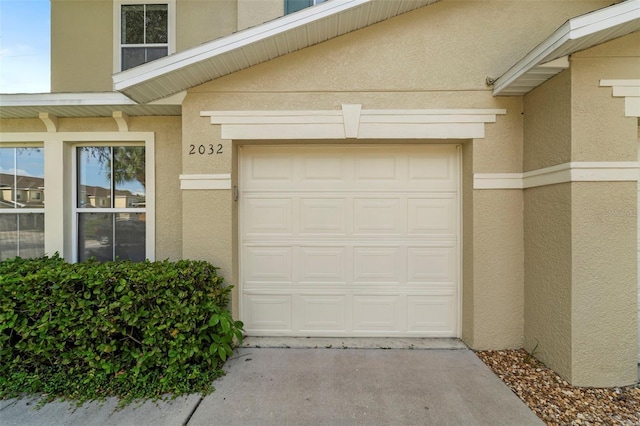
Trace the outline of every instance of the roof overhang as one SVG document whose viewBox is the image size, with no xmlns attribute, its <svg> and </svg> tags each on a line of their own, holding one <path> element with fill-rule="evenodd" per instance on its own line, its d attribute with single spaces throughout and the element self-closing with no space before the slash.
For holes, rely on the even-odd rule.
<svg viewBox="0 0 640 426">
<path fill-rule="evenodd" d="M 569 66 L 568 56 L 574 53 L 640 30 L 640 0 L 629 0 L 571 19 L 561 26 L 549 37 L 513 66 L 493 83 L 493 95 L 514 96 L 523 95 L 540 85 Z"/>
<path fill-rule="evenodd" d="M 439 0 L 332 0 L 274 20 L 171 55 L 113 75 L 114 88 L 139 103 L 145 103 L 174 94 L 229 74 L 356 30 L 438 1 Z"/>
<path fill-rule="evenodd" d="M 181 116 L 181 104 L 186 93 L 182 93 L 145 105 L 141 105 L 120 93 L 108 92 L 83 92 L 81 93 L 52 93 L 30 94 L 0 94 L 0 118 L 38 118 L 41 113 L 45 113 L 60 117 L 112 117 L 114 112 L 118 111 L 130 116 Z"/>
</svg>

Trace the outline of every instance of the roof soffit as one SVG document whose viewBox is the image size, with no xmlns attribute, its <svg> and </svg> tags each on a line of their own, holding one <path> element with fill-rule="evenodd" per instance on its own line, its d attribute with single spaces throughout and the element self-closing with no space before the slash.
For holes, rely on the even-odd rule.
<svg viewBox="0 0 640 426">
<path fill-rule="evenodd" d="M 563 70 L 569 67 L 569 62 L 561 60 L 572 54 L 632 33 L 640 30 L 640 0 L 627 0 L 620 3 L 570 19 L 534 49 L 493 82 L 493 95 L 519 96 L 527 93 Z"/>
</svg>

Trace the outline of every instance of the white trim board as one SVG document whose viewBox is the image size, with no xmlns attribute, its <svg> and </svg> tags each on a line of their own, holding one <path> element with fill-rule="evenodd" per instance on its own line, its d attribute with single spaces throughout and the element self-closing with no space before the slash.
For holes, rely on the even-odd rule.
<svg viewBox="0 0 640 426">
<path fill-rule="evenodd" d="M 231 189 L 231 174 L 179 174 L 180 184 L 180 190 L 201 190 L 224 189 L 226 190 Z"/>
<path fill-rule="evenodd" d="M 572 182 L 617 181 L 638 181 L 638 175 L 639 169 L 638 162 L 570 162 L 523 173 L 474 173 L 474 189 L 524 189 L 555 184 Z"/>
<path fill-rule="evenodd" d="M 600 87 L 612 87 L 612 97 L 625 97 L 625 117 L 640 117 L 640 79 L 635 80 L 633 79 L 621 79 L 617 80 L 600 80 Z"/>
<path fill-rule="evenodd" d="M 199 114 L 204 117 L 210 117 L 212 124 L 221 125 L 221 135 L 223 139 L 238 140 L 348 139 L 475 139 L 484 137 L 484 124 L 496 121 L 496 115 L 507 113 L 505 109 L 427 109 L 405 110 L 364 110 L 360 104 L 343 104 L 340 110 L 274 111 L 203 111 Z"/>
</svg>

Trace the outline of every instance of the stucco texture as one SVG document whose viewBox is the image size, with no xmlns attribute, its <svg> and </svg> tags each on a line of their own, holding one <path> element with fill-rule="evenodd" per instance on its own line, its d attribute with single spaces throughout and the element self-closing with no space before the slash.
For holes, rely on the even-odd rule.
<svg viewBox="0 0 640 426">
<path fill-rule="evenodd" d="M 572 315 L 571 282 L 572 276 L 571 253 L 571 184 L 557 184 L 524 190 L 524 219 L 525 319 L 524 324 L 525 338 L 524 347 L 529 351 L 536 349 L 536 357 L 566 377 L 571 377 L 572 354 L 571 335 Z"/>
<path fill-rule="evenodd" d="M 637 216 L 624 213 L 636 210 L 637 182 L 574 182 L 571 191 L 572 213 L 572 230 L 571 234 L 572 256 L 571 307 L 573 314 L 571 326 L 572 361 L 571 382 L 576 385 L 604 387 L 609 386 L 635 383 L 637 379 L 637 367 L 635 361 L 637 354 L 637 231 Z"/>
<path fill-rule="evenodd" d="M 525 190 L 524 237 L 525 247 L 525 349 L 536 349 L 539 358 L 574 384 L 588 386 L 613 386 L 631 384 L 637 380 L 637 220 L 635 216 L 615 213 L 636 211 L 637 185 L 635 181 L 564 183 Z M 628 79 L 640 77 L 639 34 L 632 34 L 575 54 L 569 59 L 571 67 L 524 96 L 524 170 L 528 171 L 570 162 L 628 162 L 637 160 L 637 118 L 624 116 L 624 99 L 612 97 L 611 87 L 599 87 L 602 79 Z"/>
<path fill-rule="evenodd" d="M 2 133 L 17 132 L 43 132 L 47 130 L 44 124 L 40 119 L 36 118 L 25 118 L 23 119 L 0 119 L 0 130 Z"/>
<path fill-rule="evenodd" d="M 237 6 L 238 8 L 238 20 L 237 29 L 240 30 L 252 27 L 264 22 L 283 16 L 284 12 L 284 1 L 280 0 L 238 0 Z"/>
<path fill-rule="evenodd" d="M 113 8 L 112 1 L 102 0 L 85 1 L 63 0 L 51 0 L 51 92 L 112 91 L 111 75 L 113 70 Z"/>
<path fill-rule="evenodd" d="M 191 0 L 177 0 L 176 5 L 176 50 L 180 51 L 197 46 L 205 42 L 216 39 L 234 32 L 238 29 L 237 26 L 238 4 L 237 0 L 217 0 L 213 1 Z"/>
</svg>

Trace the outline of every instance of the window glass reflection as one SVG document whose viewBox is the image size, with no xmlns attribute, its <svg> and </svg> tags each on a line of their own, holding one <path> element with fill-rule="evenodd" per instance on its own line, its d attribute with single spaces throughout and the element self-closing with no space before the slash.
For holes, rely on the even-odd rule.
<svg viewBox="0 0 640 426">
<path fill-rule="evenodd" d="M 21 208 L 44 208 L 44 160 L 42 148 L 9 147 L 11 148 L 0 148 L 0 208 L 8 209 Z"/>
<path fill-rule="evenodd" d="M 25 258 L 44 257 L 44 214 L 40 213 L 36 214 L 22 214 L 18 215 L 19 220 L 18 225 L 18 256 Z"/>
<path fill-rule="evenodd" d="M 114 197 L 114 207 L 119 208 L 141 208 L 145 206 L 145 188 L 146 184 L 145 167 L 145 147 L 114 147 L 113 151 L 114 165 L 115 188 Z"/>
<path fill-rule="evenodd" d="M 2 214 L 0 217 L 0 261 L 15 257 L 18 252 L 18 243 L 17 220 L 18 214 Z"/>
<path fill-rule="evenodd" d="M 35 213 L 31 214 L 4 214 L 0 215 L 0 261 L 18 256 L 26 258 L 40 257 L 44 255 L 44 214 L 40 213 Z"/>
<path fill-rule="evenodd" d="M 78 185 L 78 195 L 77 206 L 83 208 L 111 208 L 111 186 L 110 182 L 111 168 L 111 147 L 80 147 L 77 151 Z"/>
<path fill-rule="evenodd" d="M 124 260 L 141 261 L 145 260 L 146 224 L 144 213 L 80 213 L 78 219 L 78 260 L 83 261 L 93 257 L 100 261 L 108 261 L 118 259 Z"/>
</svg>

